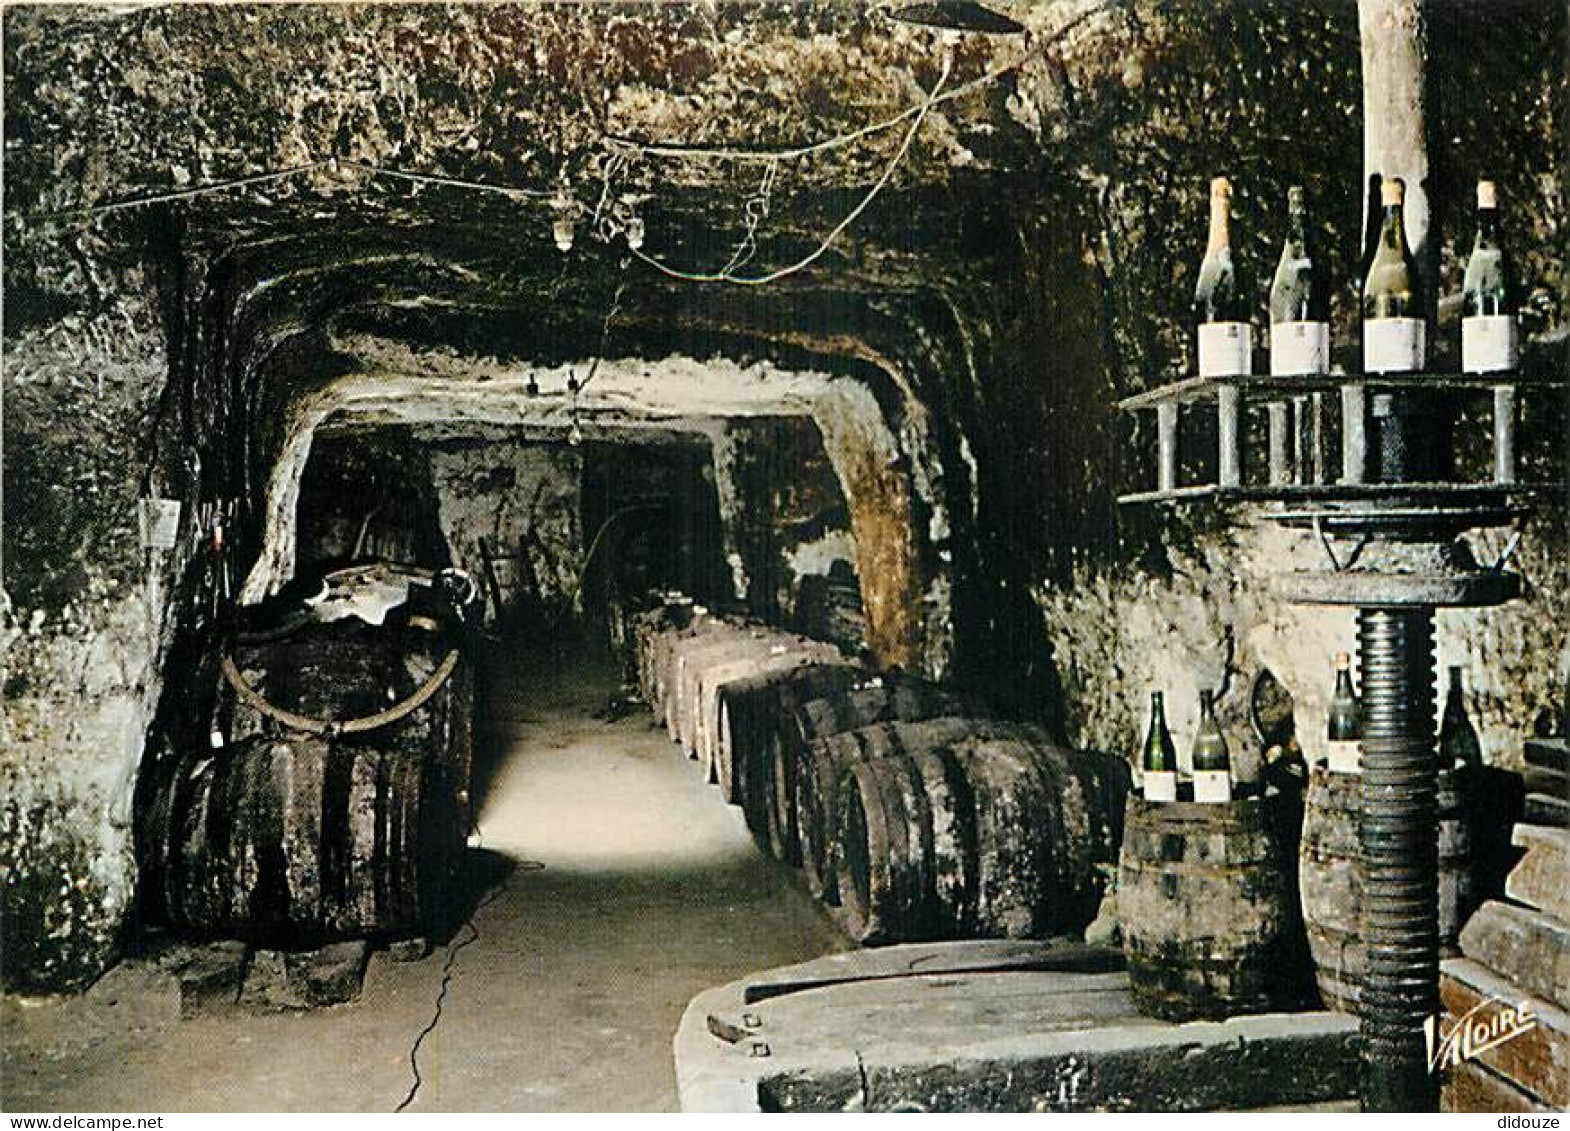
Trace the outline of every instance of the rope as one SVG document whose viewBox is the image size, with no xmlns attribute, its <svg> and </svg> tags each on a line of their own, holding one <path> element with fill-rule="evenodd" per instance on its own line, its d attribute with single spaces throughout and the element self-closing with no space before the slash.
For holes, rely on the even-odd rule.
<svg viewBox="0 0 1570 1131">
<path fill-rule="evenodd" d="M 338 722 L 308 717 L 277 706 L 266 699 L 248 683 L 234 664 L 232 655 L 226 651 L 221 661 L 222 674 L 241 700 L 264 715 L 297 731 L 330 737 L 342 734 L 362 733 L 382 728 L 400 720 L 425 704 L 451 676 L 459 661 L 460 651 L 455 648 L 450 651 L 432 675 L 412 694 L 400 702 L 375 714 Z"/>
</svg>

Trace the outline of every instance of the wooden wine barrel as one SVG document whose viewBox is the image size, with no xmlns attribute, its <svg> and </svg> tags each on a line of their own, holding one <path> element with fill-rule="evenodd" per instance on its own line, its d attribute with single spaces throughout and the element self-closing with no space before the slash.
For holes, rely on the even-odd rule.
<svg viewBox="0 0 1570 1131">
<path fill-rule="evenodd" d="M 1281 976 L 1291 954 L 1296 910 L 1287 898 L 1280 839 L 1261 799 L 1243 799 L 1221 804 L 1147 802 L 1130 795 L 1120 862 L 1117 901 L 1133 995 L 1141 1013 L 1169 1020 L 1212 1019 L 1289 1007 L 1292 978 Z"/>
<path fill-rule="evenodd" d="M 720 762 L 730 767 L 731 798 L 744 809 L 750 829 L 777 857 L 795 863 L 784 851 L 784 846 L 771 835 L 771 812 L 778 803 L 774 789 L 774 752 L 779 742 L 781 728 L 790 725 L 791 717 L 802 702 L 849 688 L 866 673 L 850 662 L 839 660 L 831 663 L 816 662 L 755 675 L 726 684 L 721 689 Z M 786 802 L 793 807 L 793 797 Z"/>
<path fill-rule="evenodd" d="M 857 764 L 850 769 L 840 803 L 837 874 L 843 921 L 852 935 L 865 943 L 968 937 L 1034 937 L 1082 932 L 1098 911 L 1104 885 L 1098 866 L 1116 859 L 1128 774 L 1123 760 L 1056 747 L 1032 728 L 1016 735 L 940 742 L 905 755 Z"/>
<path fill-rule="evenodd" d="M 1027 724 L 967 717 L 942 716 L 916 721 L 892 721 L 877 723 L 816 740 L 798 766 L 797 813 L 804 873 L 811 894 L 829 906 L 839 906 L 838 868 L 839 864 L 838 837 L 842 830 L 840 802 L 845 782 L 853 767 L 861 763 L 943 748 L 971 738 L 1005 737 L 1026 734 L 1045 739 L 1043 733 Z"/>
<path fill-rule="evenodd" d="M 142 882 L 156 913 L 177 927 L 219 935 L 290 943 L 358 936 L 430 934 L 446 922 L 460 887 L 456 882 L 467 835 L 472 747 L 472 672 L 462 661 L 428 698 L 392 722 L 361 733 L 320 737 L 288 729 L 243 696 L 227 693 L 220 698 L 219 721 L 229 740 L 219 749 L 208 747 L 205 731 L 182 748 L 159 752 L 144 784 L 136 829 Z M 447 639 L 412 627 L 374 626 L 352 619 L 310 626 L 278 640 L 235 647 L 233 668 L 269 705 L 295 715 L 341 722 L 381 712 L 429 682 L 452 646 Z"/>
<path fill-rule="evenodd" d="M 296 736 L 291 738 L 249 738 L 214 755 L 188 756 L 150 810 L 150 821 L 163 831 L 160 856 L 145 862 L 144 883 L 154 888 L 170 925 L 196 932 L 257 941 L 317 941 L 377 935 L 393 937 L 432 933 L 446 921 L 466 836 L 460 806 L 440 772 L 418 750 Z"/>
<path fill-rule="evenodd" d="M 803 867 L 810 891 L 833 906 L 836 901 L 836 879 L 823 853 L 834 819 L 821 796 L 816 772 L 820 741 L 876 724 L 899 721 L 919 721 L 943 717 L 969 717 L 958 698 L 925 681 L 885 674 L 837 694 L 807 700 L 788 715 L 769 743 L 768 759 L 772 769 L 770 792 L 775 800 L 768 813 L 770 841 L 780 845 L 775 854 Z"/>
<path fill-rule="evenodd" d="M 759 642 L 773 635 L 773 630 L 757 625 L 743 626 L 722 622 L 712 630 L 695 637 L 677 642 L 673 647 L 667 679 L 666 716 L 670 736 L 692 758 L 698 758 L 697 735 L 701 675 L 708 667 L 749 653 Z"/>
<path fill-rule="evenodd" d="M 732 661 L 711 665 L 700 674 L 696 742 L 699 760 L 710 769 L 710 778 L 718 784 L 726 801 L 740 805 L 745 803 L 746 795 L 740 786 L 731 754 L 731 721 L 723 692 L 730 684 L 755 676 L 769 676 L 814 664 L 841 664 L 845 662 L 836 646 L 802 637 L 776 636 L 766 638 Z"/>
<path fill-rule="evenodd" d="M 651 680 L 652 688 L 651 707 L 664 721 L 673 741 L 678 679 L 682 653 L 705 643 L 727 638 L 736 631 L 735 626 L 719 618 L 705 615 L 695 617 L 690 624 L 681 628 L 662 631 L 655 637 L 651 657 Z"/>
<path fill-rule="evenodd" d="M 656 658 L 659 642 L 691 626 L 698 617 L 690 599 L 672 595 L 666 597 L 659 605 L 632 615 L 630 632 L 635 656 L 637 689 L 644 703 L 657 704 L 659 700 Z"/>
<path fill-rule="evenodd" d="M 1321 999 L 1329 1009 L 1356 1015 L 1366 959 L 1360 931 L 1363 872 L 1359 857 L 1360 775 L 1333 773 L 1319 765 L 1312 769 L 1306 794 L 1298 863 L 1298 879 L 1303 917 Z M 1454 953 L 1460 930 L 1474 905 L 1471 838 L 1464 806 L 1465 772 L 1442 771 L 1438 776 L 1439 900 L 1439 932 L 1441 953 Z"/>
</svg>

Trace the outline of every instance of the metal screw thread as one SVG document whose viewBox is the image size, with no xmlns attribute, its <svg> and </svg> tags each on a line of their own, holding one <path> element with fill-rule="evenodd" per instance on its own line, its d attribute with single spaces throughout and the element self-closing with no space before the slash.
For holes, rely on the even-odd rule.
<svg viewBox="0 0 1570 1131">
<path fill-rule="evenodd" d="M 1366 949 L 1366 971 L 1361 993 L 1362 1075 L 1360 1090 L 1365 1111 L 1423 1111 L 1437 1108 L 1438 1078 L 1428 1070 L 1422 1023 L 1438 1010 L 1438 854 L 1434 718 L 1435 680 L 1432 608 L 1359 609 L 1358 626 L 1362 674 L 1362 800 L 1360 839 L 1365 874 L 1362 901 L 1362 933 Z"/>
</svg>

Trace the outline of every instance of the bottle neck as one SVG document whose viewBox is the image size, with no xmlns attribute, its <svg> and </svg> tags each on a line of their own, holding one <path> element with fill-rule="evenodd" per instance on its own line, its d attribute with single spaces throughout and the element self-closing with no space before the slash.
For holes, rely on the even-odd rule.
<svg viewBox="0 0 1570 1131">
<path fill-rule="evenodd" d="M 1304 257 L 1306 246 L 1306 225 L 1304 212 L 1299 208 L 1289 209 L 1286 242 L 1288 249 L 1298 258 Z"/>
<path fill-rule="evenodd" d="M 1389 204 L 1384 207 L 1381 234 L 1383 246 L 1398 251 L 1404 251 L 1406 247 L 1404 229 L 1403 206 L 1399 204 Z"/>
<path fill-rule="evenodd" d="M 1213 253 L 1226 250 L 1230 247 L 1230 213 L 1229 202 L 1225 197 L 1213 196 L 1211 200 L 1207 253 Z"/>
<path fill-rule="evenodd" d="M 1497 246 L 1498 234 L 1498 212 L 1496 208 L 1480 208 L 1477 214 L 1477 227 L 1476 246 L 1481 247 L 1490 247 Z"/>
</svg>

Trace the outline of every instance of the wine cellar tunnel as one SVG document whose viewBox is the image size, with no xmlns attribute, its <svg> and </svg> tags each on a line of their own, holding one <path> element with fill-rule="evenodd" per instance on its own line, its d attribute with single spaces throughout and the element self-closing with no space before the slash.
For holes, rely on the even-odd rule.
<svg viewBox="0 0 1570 1131">
<path fill-rule="evenodd" d="M 907 946 L 933 949 L 984 1002 L 1026 977 L 1090 978 L 1084 1026 L 1128 1032 L 1137 930 L 1182 929 L 1208 914 L 1199 896 L 1179 914 L 1125 866 L 1139 844 L 1167 844 L 1146 778 L 1152 692 L 1161 692 L 1184 800 L 1205 771 L 1199 736 L 1223 733 L 1241 816 L 1216 834 L 1229 852 L 1279 836 L 1241 799 L 1305 790 L 1280 759 L 1324 757 L 1341 710 L 1335 656 L 1358 683 L 1393 669 L 1383 646 L 1461 673 L 1479 786 L 1437 778 L 1439 958 L 1456 961 L 1467 916 L 1506 901 L 1512 827 L 1563 821 L 1565 681 L 1570 674 L 1570 519 L 1566 481 L 1566 12 L 1548 0 L 1435 0 L 1077 0 L 919 5 L 606 3 L 12 8 L 5 10 L 3 812 L 6 1107 L 129 1106 L 127 1088 L 169 1095 L 175 1107 L 493 1109 L 722 1104 L 714 1079 L 683 1066 L 770 1045 L 749 1018 L 802 1026 L 811 1073 L 756 1052 L 745 1103 L 768 1108 L 1158 1104 L 1111 1074 L 1083 1101 L 967 1076 L 944 1099 L 896 1069 L 824 1069 L 844 1041 L 757 980 L 734 1016 L 705 993 L 774 966 L 782 984 L 902 976 Z M 1314 247 L 1323 378 L 1364 375 L 1365 282 L 1382 233 L 1362 163 L 1389 139 L 1367 99 L 1383 79 L 1370 25 L 1423 45 L 1425 169 L 1404 191 L 1429 224 L 1414 260 L 1429 291 L 1423 371 L 1462 379 L 1415 444 L 1373 408 L 1374 471 L 1335 501 L 1391 498 L 1404 467 L 1443 484 L 1414 507 L 1491 507 L 1460 553 L 1423 532 L 1411 556 L 1297 516 L 1363 431 L 1256 396 L 1231 420 L 1219 396 L 1169 391 L 1194 373 L 1218 199 L 1254 320 L 1251 374 L 1270 373 L 1271 277 L 1291 222 Z M 1288 1017 L 1259 1044 L 1320 1068 L 1282 1084 L 1280 1104 L 1389 1102 L 1359 1075 L 1357 1000 L 1326 987 L 1317 931 L 1356 900 L 1302 892 L 1295 862 L 1255 887 L 1300 913 L 1293 939 L 1238 942 L 1273 972 L 1259 988 L 1240 974 L 1206 1021 Z M 1509 600 L 1407 623 L 1282 598 L 1278 581 L 1324 567 L 1343 572 L 1463 567 L 1523 579 Z M 1501 402 L 1466 392 L 1464 326 L 1478 181 L 1497 187 L 1519 344 L 1505 481 Z M 982 1005 L 907 1037 L 944 1064 L 996 1034 Z M 1216 1071 L 1240 1092 L 1163 1082 L 1161 1105 L 1260 1106 L 1250 1075 Z M 470 1057 L 433 1092 L 428 1008 L 453 971 L 440 1055 Z M 1356 840 L 1357 789 L 1315 803 Z M 310 1081 L 311 1052 L 377 1069 Z M 1333 872 L 1356 854 L 1333 836 L 1304 850 Z M 905 1010 L 854 988 L 845 1016 Z M 1078 1031 L 1060 1017 L 1030 1014 L 1020 1032 Z M 1423 702 L 1375 681 L 1372 707 Z M 1293 859 L 1312 822 L 1286 804 Z"/>
</svg>

